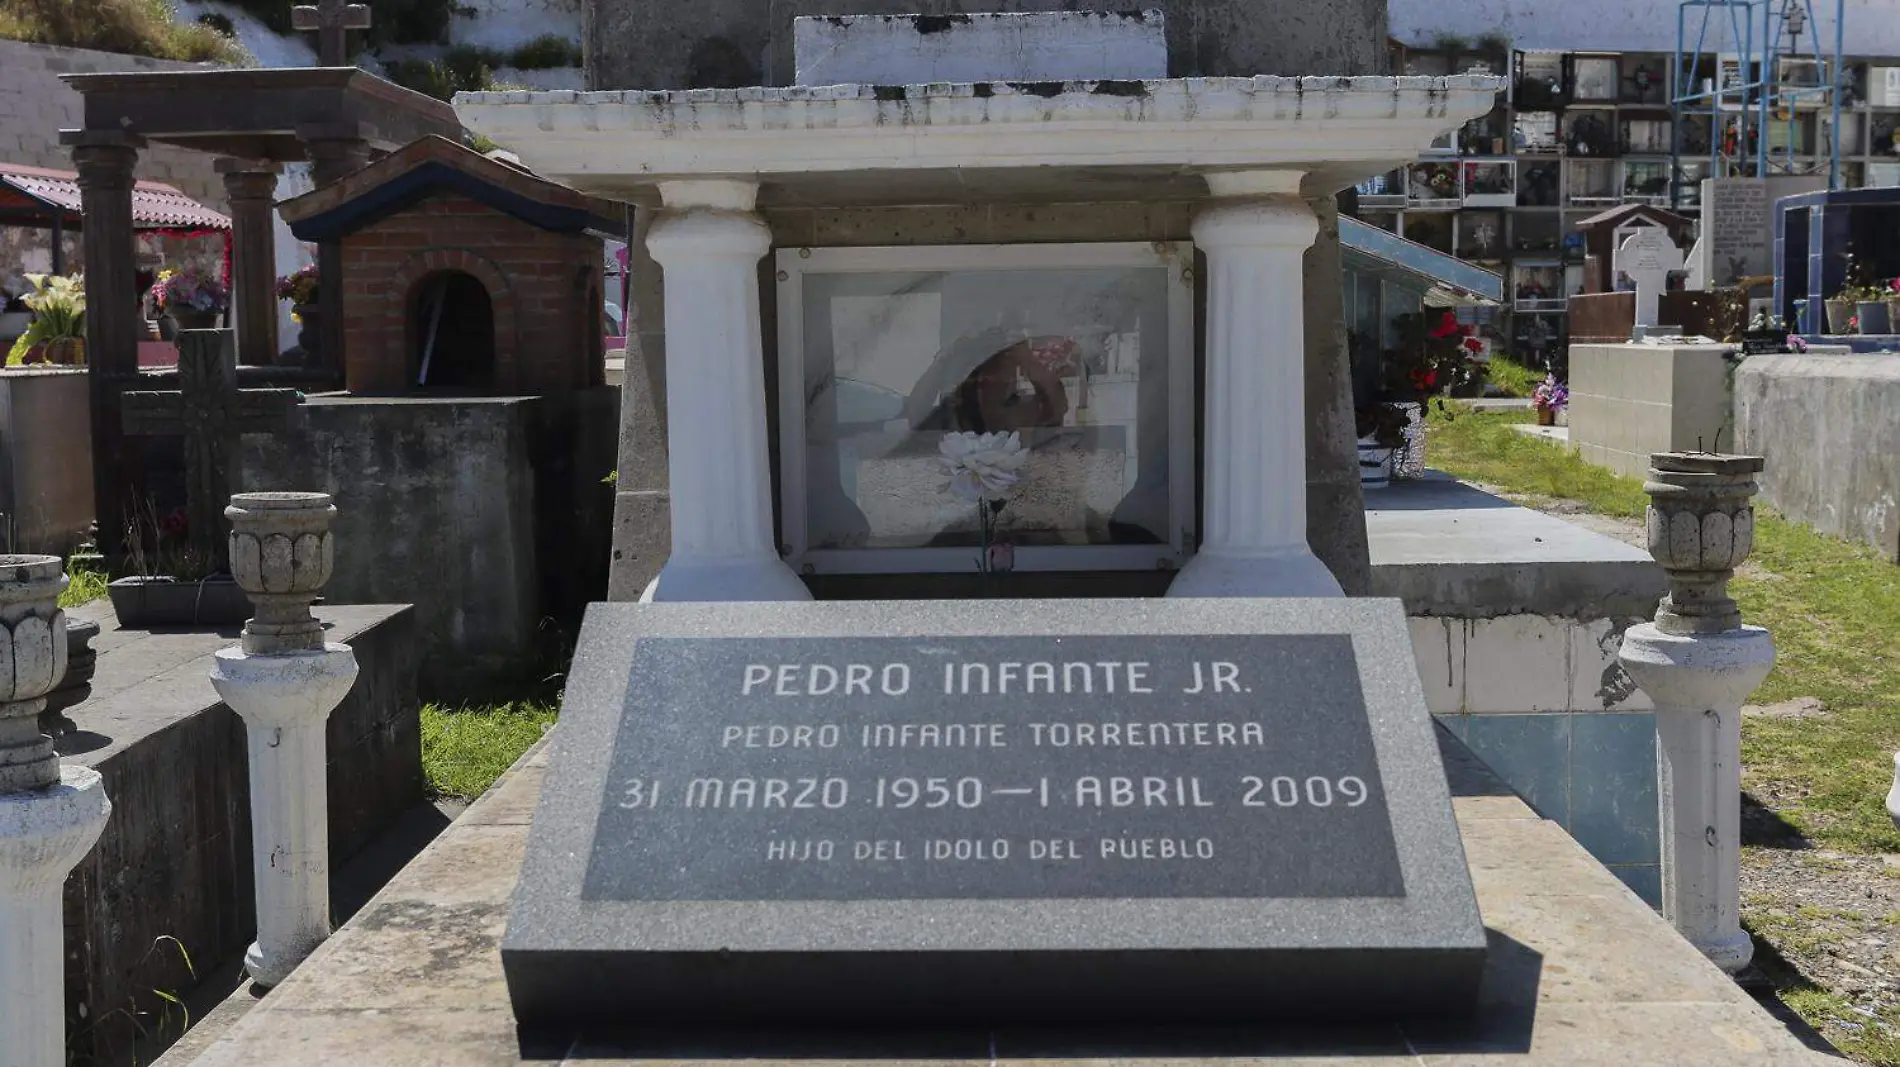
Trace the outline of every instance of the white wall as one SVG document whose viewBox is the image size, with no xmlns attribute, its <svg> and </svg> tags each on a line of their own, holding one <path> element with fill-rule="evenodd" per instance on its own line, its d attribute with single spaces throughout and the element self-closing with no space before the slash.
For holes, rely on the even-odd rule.
<svg viewBox="0 0 1900 1067">
<path fill-rule="evenodd" d="M 1504 33 L 1520 49 L 1672 52 L 1676 45 L 1679 4 L 1669 0 L 1462 0 L 1389 0 L 1390 35 L 1406 44 L 1427 45 L 1439 34 L 1452 34 L 1472 40 L 1489 33 Z M 1848 56 L 1900 56 L 1900 15 L 1893 0 L 1844 0 L 1846 40 L 1843 51 Z M 1834 0 L 1814 0 L 1815 14 L 1823 34 L 1823 52 L 1831 51 Z M 1708 51 L 1734 51 L 1727 33 L 1710 26 Z M 1805 49 L 1816 26 L 1801 38 Z"/>
</svg>

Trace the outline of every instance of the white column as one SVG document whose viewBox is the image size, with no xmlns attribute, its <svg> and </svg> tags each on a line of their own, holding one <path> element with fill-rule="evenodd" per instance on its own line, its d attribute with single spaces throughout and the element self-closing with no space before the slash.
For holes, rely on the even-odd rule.
<svg viewBox="0 0 1900 1067">
<path fill-rule="evenodd" d="M 1276 171 L 1208 175 L 1215 199 L 1194 221 L 1191 234 L 1206 260 L 1205 396 L 1201 540 L 1199 549 L 1170 586 L 1169 597 L 1341 596 L 1341 586 L 1306 544 L 1306 510 L 1304 348 L 1304 255 L 1317 234 L 1317 218 L 1299 195 L 1300 171 Z"/>
<path fill-rule="evenodd" d="M 810 599 L 809 591 L 778 554 L 771 503 L 758 267 L 771 242 L 769 228 L 754 212 L 757 184 L 749 181 L 662 182 L 663 210 L 648 233 L 647 246 L 663 273 L 667 415 L 672 539 L 670 556 L 641 599 L 648 601 L 769 601 Z"/>
<path fill-rule="evenodd" d="M 217 650 L 210 678 L 220 697 L 245 722 L 249 760 L 253 860 L 258 934 L 245 956 L 246 969 L 257 983 L 269 987 L 279 984 L 331 933 L 327 820 L 326 721 L 353 687 L 359 669 L 349 645 L 327 643 L 309 608 L 333 572 L 335 543 L 331 527 L 336 510 L 325 493 L 236 493 L 224 513 L 231 522 L 230 561 L 234 578 L 254 604 L 256 615 L 245 624 L 240 647 Z"/>
<path fill-rule="evenodd" d="M 55 601 L 67 583 L 58 556 L 0 555 L 0 1067 L 60 1067 L 66 1062 L 63 889 L 68 874 L 97 842 L 111 810 L 99 774 L 86 767 L 61 765 L 51 739 L 38 729 L 46 694 L 61 682 L 69 666 L 65 616 Z"/>
<path fill-rule="evenodd" d="M 65 969 L 62 894 L 67 875 L 96 843 L 111 810 L 99 775 L 86 767 L 62 766 L 57 784 L 29 792 L 0 794 L 0 1067 L 59 1067 L 66 1063 Z"/>
<path fill-rule="evenodd" d="M 1741 772 L 1740 757 L 1740 707 L 1772 669 L 1775 655 L 1771 634 L 1756 626 L 1716 634 L 1672 635 L 1647 622 L 1627 631 L 1620 652 L 1621 663 L 1656 705 L 1657 759 L 1664 917 L 1708 958 L 1729 973 L 1740 971 L 1751 960 L 1752 942 L 1740 925 L 1739 888 Z"/>
<path fill-rule="evenodd" d="M 1775 660 L 1774 642 L 1766 629 L 1743 625 L 1739 608 L 1727 592 L 1727 583 L 1752 550 L 1754 475 L 1764 468 L 1761 457 L 1692 453 L 1653 453 L 1647 482 L 1646 541 L 1669 586 L 1653 621 L 1629 629 L 1618 653 L 1623 667 L 1655 703 L 1663 913 L 1677 931 L 1726 972 L 1737 973 L 1749 963 L 1753 945 L 1740 924 L 1740 729 L 1742 704 L 1769 673 Z"/>
<path fill-rule="evenodd" d="M 246 722 L 258 939 L 245 952 L 246 969 L 256 983 L 273 988 L 331 934 L 327 821 L 326 720 L 352 687 L 358 670 L 351 648 L 333 644 L 323 651 L 289 654 L 253 654 L 236 647 L 217 651 L 211 679 L 221 698 Z"/>
</svg>

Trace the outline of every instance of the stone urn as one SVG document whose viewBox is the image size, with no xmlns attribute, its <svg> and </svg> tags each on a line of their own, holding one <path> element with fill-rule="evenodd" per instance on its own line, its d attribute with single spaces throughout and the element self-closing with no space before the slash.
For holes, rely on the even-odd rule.
<svg viewBox="0 0 1900 1067">
<path fill-rule="evenodd" d="M 302 492 L 236 493 L 224 513 L 231 524 L 229 553 L 233 577 L 255 606 L 256 615 L 247 623 L 242 639 L 243 650 L 254 655 L 323 650 L 322 627 L 309 612 L 334 569 L 334 536 L 331 529 L 337 511 L 329 494 Z"/>
<path fill-rule="evenodd" d="M 48 695 L 40 719 L 41 731 L 56 739 L 76 729 L 76 724 L 63 713 L 84 702 L 91 694 L 91 682 L 96 671 L 97 652 L 90 647 L 90 641 L 102 631 L 96 620 L 67 618 L 67 667 L 61 679 Z"/>
<path fill-rule="evenodd" d="M 1757 490 L 1753 477 L 1765 467 L 1763 457 L 1676 452 L 1652 454 L 1650 479 L 1644 486 L 1652 501 L 1646 511 L 1647 541 L 1652 555 L 1665 570 L 1669 586 L 1655 619 L 1655 626 L 1666 635 L 1723 634 L 1741 628 L 1740 611 L 1726 590 L 1735 570 L 1752 552 L 1754 515 L 1751 501 Z"/>
<path fill-rule="evenodd" d="M 60 782 L 60 768 L 52 740 L 40 730 L 39 719 L 47 694 L 62 680 L 67 669 L 68 651 L 65 614 L 57 607 L 57 598 L 68 582 L 60 558 L 52 556 L 0 555 L 0 795 L 47 788 Z"/>
</svg>

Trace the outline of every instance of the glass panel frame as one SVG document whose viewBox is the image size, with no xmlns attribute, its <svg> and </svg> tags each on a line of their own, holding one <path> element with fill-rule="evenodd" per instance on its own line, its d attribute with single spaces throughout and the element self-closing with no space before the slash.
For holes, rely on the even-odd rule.
<svg viewBox="0 0 1900 1067">
<path fill-rule="evenodd" d="M 903 546 L 815 544 L 812 529 L 814 483 L 827 480 L 825 442 L 816 439 L 808 420 L 816 390 L 841 379 L 831 372 L 836 349 L 808 353 L 808 302 L 822 292 L 850 292 L 853 282 L 875 294 L 887 279 L 967 275 L 977 279 L 1000 272 L 1091 272 L 1133 268 L 1159 271 L 1166 321 L 1162 329 L 1166 425 L 1164 535 L 1154 543 L 1017 544 L 1012 569 L 1035 572 L 1177 569 L 1192 552 L 1197 497 L 1195 490 L 1195 351 L 1194 248 L 1188 241 L 1032 245 L 935 245 L 846 248 L 781 248 L 776 252 L 778 317 L 778 391 L 781 542 L 788 564 L 807 574 L 975 573 L 979 551 L 973 544 L 945 544 L 970 531 Z M 920 448 L 928 428 L 911 419 L 905 427 L 887 430 L 904 438 L 908 462 L 936 488 L 945 480 L 931 468 L 936 448 Z M 944 310 L 934 309 L 934 334 L 917 326 L 920 341 L 941 342 Z M 939 373 L 934 360 L 910 388 L 913 401 Z M 953 331 L 961 340 L 982 332 L 978 323 Z M 840 485 L 833 487 L 856 507 L 862 502 Z M 1042 326 L 1023 338 L 1033 343 L 1050 331 Z M 896 396 L 905 384 L 882 386 Z M 1011 313 L 1006 300 L 996 314 Z"/>
</svg>

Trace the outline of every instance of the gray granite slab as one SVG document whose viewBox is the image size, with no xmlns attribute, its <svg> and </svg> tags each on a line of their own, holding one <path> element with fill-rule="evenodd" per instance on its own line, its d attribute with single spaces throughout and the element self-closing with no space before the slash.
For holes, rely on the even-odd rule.
<svg viewBox="0 0 1900 1067">
<path fill-rule="evenodd" d="M 549 776 L 501 948 L 514 1014 L 529 1032 L 611 1022 L 927 1023 L 973 1025 L 1013 1020 L 1249 1020 L 1290 1013 L 1364 1018 L 1459 1010 L 1474 1004 L 1486 944 L 1400 605 L 1392 601 L 1096 601 L 593 605 L 583 629 Z"/>
</svg>

